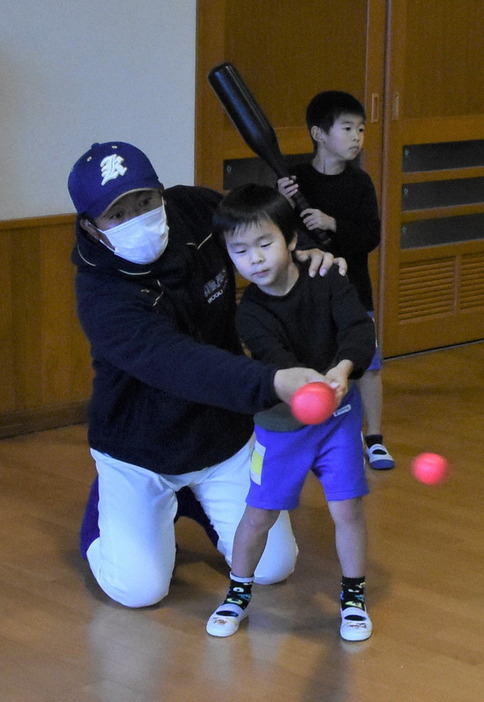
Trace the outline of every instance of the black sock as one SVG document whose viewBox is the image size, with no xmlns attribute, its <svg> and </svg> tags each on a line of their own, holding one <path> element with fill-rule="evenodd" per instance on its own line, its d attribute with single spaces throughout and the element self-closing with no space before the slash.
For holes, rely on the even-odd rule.
<svg viewBox="0 0 484 702">
<path fill-rule="evenodd" d="M 383 438 L 382 434 L 371 434 L 373 435 L 369 435 L 365 436 L 365 442 L 367 446 L 367 448 L 371 448 L 374 444 L 382 444 L 383 442 Z"/>
<path fill-rule="evenodd" d="M 230 616 L 230 605 L 236 605 L 244 611 L 250 602 L 252 593 L 253 578 L 243 578 L 236 576 L 231 573 L 230 576 L 230 585 L 225 599 L 221 606 L 218 608 L 217 613 L 221 614 L 223 613 Z M 234 612 L 233 616 L 238 613 Z"/>
<path fill-rule="evenodd" d="M 364 592 L 365 584 L 365 578 L 364 576 L 357 578 L 351 578 L 342 576 L 340 600 L 341 609 L 343 610 L 349 607 L 355 607 L 366 611 L 365 602 L 365 596 Z"/>
</svg>

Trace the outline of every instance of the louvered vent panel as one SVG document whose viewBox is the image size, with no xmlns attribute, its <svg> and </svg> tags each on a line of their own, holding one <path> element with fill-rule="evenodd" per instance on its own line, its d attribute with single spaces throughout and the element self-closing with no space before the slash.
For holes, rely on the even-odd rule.
<svg viewBox="0 0 484 702">
<path fill-rule="evenodd" d="M 401 266 L 399 283 L 398 310 L 399 321 L 419 320 L 432 317 L 448 315 L 454 313 L 454 294 L 455 258 L 414 263 Z"/>
<path fill-rule="evenodd" d="M 484 254 L 470 254 L 462 257 L 461 270 L 461 283 L 459 291 L 459 306 L 460 310 L 472 311 L 480 308 L 484 308 Z"/>
</svg>

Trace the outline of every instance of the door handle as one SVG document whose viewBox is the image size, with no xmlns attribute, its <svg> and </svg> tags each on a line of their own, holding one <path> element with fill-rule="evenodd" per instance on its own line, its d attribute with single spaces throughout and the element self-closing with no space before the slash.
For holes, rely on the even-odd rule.
<svg viewBox="0 0 484 702">
<path fill-rule="evenodd" d="M 371 93 L 371 99 L 370 122 L 373 123 L 377 123 L 379 120 L 380 104 L 379 93 Z"/>
</svg>

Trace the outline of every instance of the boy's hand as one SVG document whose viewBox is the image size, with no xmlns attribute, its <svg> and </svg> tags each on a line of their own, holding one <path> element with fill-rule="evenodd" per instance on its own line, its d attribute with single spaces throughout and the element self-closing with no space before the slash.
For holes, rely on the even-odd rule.
<svg viewBox="0 0 484 702">
<path fill-rule="evenodd" d="M 318 209 L 308 208 L 301 212 L 301 216 L 308 230 L 320 229 L 326 231 L 336 232 L 336 220 Z"/>
<path fill-rule="evenodd" d="M 296 259 L 303 263 L 310 260 L 310 264 L 308 272 L 310 277 L 314 277 L 319 272 L 319 276 L 324 276 L 334 263 L 338 266 L 340 275 L 346 275 L 347 269 L 347 264 L 345 259 L 340 257 L 336 258 L 330 253 L 314 248 L 315 249 L 301 250 L 296 250 L 295 253 Z"/>
<path fill-rule="evenodd" d="M 298 190 L 298 186 L 294 176 L 290 177 L 284 177 L 277 180 L 277 186 L 280 193 L 289 200 L 293 197 Z"/>
<path fill-rule="evenodd" d="M 328 384 L 335 389 L 336 397 L 338 406 L 348 390 L 348 380 L 349 376 L 353 370 L 354 366 L 352 362 L 348 360 L 342 360 L 334 367 L 329 370 L 325 375 L 325 379 Z"/>
<path fill-rule="evenodd" d="M 274 388 L 277 395 L 283 402 L 289 403 L 294 392 L 307 383 L 316 382 L 324 382 L 326 378 L 313 369 L 300 367 L 278 370 L 274 377 Z"/>
</svg>

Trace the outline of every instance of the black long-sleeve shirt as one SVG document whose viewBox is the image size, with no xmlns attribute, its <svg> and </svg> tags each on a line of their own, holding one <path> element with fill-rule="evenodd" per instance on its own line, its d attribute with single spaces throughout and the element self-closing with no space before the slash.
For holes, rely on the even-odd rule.
<svg viewBox="0 0 484 702">
<path fill-rule="evenodd" d="M 354 285 L 363 304 L 368 311 L 374 310 L 371 282 L 368 265 L 368 254 L 380 244 L 381 230 L 377 199 L 375 189 L 369 175 L 354 164 L 348 164 L 342 173 L 335 175 L 320 174 L 309 162 L 291 167 L 291 173 L 295 175 L 300 189 L 311 208 L 319 209 L 336 220 L 336 232 L 330 232 L 331 244 L 328 248 L 334 255 L 344 257 L 348 264 L 348 277 Z"/>
<path fill-rule="evenodd" d="M 337 267 L 333 266 L 324 277 L 310 278 L 305 267 L 298 265 L 301 274 L 292 288 L 285 296 L 273 296 L 265 293 L 252 283 L 244 291 L 237 313 L 237 328 L 241 338 L 254 358 L 281 368 L 304 366 L 313 368 L 324 374 L 341 360 L 348 359 L 355 365 L 350 379 L 359 379 L 370 363 L 375 351 L 375 336 L 374 325 L 359 299 L 355 289 L 346 277 L 340 275 Z M 256 424 L 275 431 L 293 431 L 302 425 L 291 414 L 288 406 L 282 403 L 275 407 L 259 412 L 255 417 Z"/>
<path fill-rule="evenodd" d="M 237 327 L 240 336 L 254 358 L 281 368 L 300 366 L 310 367 L 323 373 L 343 359 L 353 361 L 354 367 L 351 378 L 359 378 L 370 364 L 375 351 L 375 338 L 374 325 L 358 298 L 356 290 L 346 277 L 340 275 L 337 267 L 333 266 L 324 277 L 318 275 L 313 278 L 309 277 L 305 268 L 299 265 L 300 275 L 291 290 L 284 296 L 274 296 L 261 291 L 255 284 L 250 284 L 244 291 L 237 313 Z"/>
</svg>

